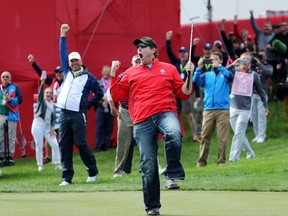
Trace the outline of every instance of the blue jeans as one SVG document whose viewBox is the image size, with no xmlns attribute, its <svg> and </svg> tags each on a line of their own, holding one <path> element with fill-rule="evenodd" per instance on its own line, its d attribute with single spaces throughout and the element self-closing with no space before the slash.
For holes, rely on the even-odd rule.
<svg viewBox="0 0 288 216">
<path fill-rule="evenodd" d="M 185 173 L 180 160 L 182 145 L 182 136 L 178 118 L 173 112 L 157 113 L 141 123 L 134 124 L 134 137 L 140 150 L 140 168 L 142 175 L 142 181 L 145 209 L 146 210 L 161 207 L 160 200 L 160 184 L 159 179 L 157 158 L 158 152 L 158 147 L 157 140 L 159 131 L 163 135 L 166 157 L 167 172 L 165 173 L 166 179 L 185 179 Z"/>
</svg>

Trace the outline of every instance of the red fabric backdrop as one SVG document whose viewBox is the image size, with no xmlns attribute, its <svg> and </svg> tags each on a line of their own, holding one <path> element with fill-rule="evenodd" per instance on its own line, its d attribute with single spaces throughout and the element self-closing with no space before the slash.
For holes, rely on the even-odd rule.
<svg viewBox="0 0 288 216">
<path fill-rule="evenodd" d="M 161 59 L 167 61 L 165 46 L 165 34 L 167 30 L 174 28 L 176 41 L 180 41 L 180 0 L 99 0 L 24 0 L 1 1 L 1 40 L 0 47 L 2 54 L 0 61 L 0 72 L 6 70 L 12 73 L 12 81 L 18 84 L 23 93 L 23 102 L 20 108 L 22 129 L 27 141 L 26 151 L 28 156 L 34 155 L 34 151 L 29 146 L 32 139 L 30 130 L 33 118 L 33 94 L 37 92 L 39 79 L 33 70 L 27 59 L 28 54 L 33 54 L 37 63 L 53 77 L 55 67 L 60 64 L 58 50 L 59 31 L 61 23 L 68 23 L 71 28 L 68 34 L 68 47 L 70 52 L 77 51 L 82 55 L 84 64 L 99 79 L 101 74 L 101 68 L 105 65 L 110 65 L 112 60 L 119 59 L 122 63 L 122 71 L 130 66 L 131 57 L 137 52 L 132 43 L 135 38 L 146 36 L 153 37 L 158 44 Z M 90 145 L 94 147 L 95 123 L 95 111 L 89 110 L 88 117 L 87 138 Z M 20 150 L 16 146 L 16 157 L 20 155 Z M 175 41 L 175 46 L 181 45 Z"/>
<path fill-rule="evenodd" d="M 131 42 L 136 38 L 147 35 L 154 38 L 158 45 L 160 61 L 169 61 L 165 47 L 165 35 L 168 30 L 173 30 L 174 34 L 172 46 L 176 53 L 181 44 L 189 47 L 190 25 L 180 27 L 180 0 L 80 0 L 11 0 L 1 2 L 1 38 L 0 48 L 2 55 L 0 62 L 0 72 L 6 70 L 11 72 L 13 81 L 20 87 L 23 93 L 23 103 L 20 107 L 22 129 L 27 141 L 26 151 L 28 156 L 34 155 L 34 151 L 29 146 L 32 139 L 30 130 L 33 117 L 33 94 L 37 92 L 39 80 L 27 59 L 28 54 L 33 54 L 37 63 L 51 75 L 55 75 L 53 71 L 59 63 L 58 43 L 61 23 L 68 23 L 71 28 L 68 34 L 68 42 L 69 52 L 77 51 L 83 56 L 83 62 L 96 77 L 100 77 L 102 66 L 111 64 L 112 60 L 119 59 L 122 63 L 121 71 L 130 66 L 131 58 L 137 51 Z M 199 46 L 203 46 L 203 42 L 212 42 L 220 37 L 216 27 L 221 24 L 217 23 L 209 23 L 195 24 L 194 37 L 200 37 L 202 40 Z M 94 147 L 95 121 L 95 111 L 89 110 L 88 117 L 87 138 L 90 145 Z M 248 20 L 239 20 L 239 31 L 243 28 L 247 29 L 253 34 Z M 227 32 L 232 30 L 233 23 L 229 21 L 226 27 Z M 279 23 L 282 18 L 273 19 L 269 18 L 274 23 Z M 16 147 L 16 156 L 20 156 L 20 150 Z M 257 21 L 261 27 L 265 19 Z M 202 49 L 196 49 L 200 55 Z"/>
</svg>

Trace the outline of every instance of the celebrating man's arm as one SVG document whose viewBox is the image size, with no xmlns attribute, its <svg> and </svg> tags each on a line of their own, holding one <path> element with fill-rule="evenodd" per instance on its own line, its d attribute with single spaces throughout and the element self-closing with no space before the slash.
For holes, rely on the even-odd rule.
<svg viewBox="0 0 288 216">
<path fill-rule="evenodd" d="M 190 95 L 192 91 L 193 86 L 192 83 L 193 72 L 195 67 L 193 63 L 192 62 L 188 62 L 186 68 L 187 73 L 191 72 L 190 73 L 191 75 L 189 79 L 188 80 L 188 76 L 183 86 L 182 87 L 182 92 L 187 95 Z M 187 90 L 187 85 L 189 85 L 189 88 Z M 188 83 L 189 81 L 189 84 Z"/>
</svg>

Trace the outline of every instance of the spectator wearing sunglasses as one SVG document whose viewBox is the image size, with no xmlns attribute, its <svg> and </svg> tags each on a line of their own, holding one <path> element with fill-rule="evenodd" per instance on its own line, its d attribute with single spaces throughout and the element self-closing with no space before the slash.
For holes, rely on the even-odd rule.
<svg viewBox="0 0 288 216">
<path fill-rule="evenodd" d="M 19 114 L 19 106 L 22 102 L 22 94 L 19 88 L 16 84 L 12 83 L 11 73 L 5 70 L 1 75 L 0 98 L 0 156 L 0 164 L 5 165 L 14 165 L 14 161 L 13 158 L 15 150 L 15 146 L 16 134 L 17 123 L 20 119 Z M 8 148 L 5 153 L 4 129 L 4 125 L 6 121 L 8 124 L 8 138 L 9 136 L 8 144 Z"/>
<path fill-rule="evenodd" d="M 120 81 L 116 75 L 116 71 L 120 68 L 120 61 L 112 61 L 111 72 L 112 79 L 110 87 L 110 92 L 114 101 L 119 101 L 129 97 L 129 110 L 133 125 L 133 135 L 139 148 L 140 154 L 140 169 L 142 176 L 142 180 L 145 210 L 148 215 L 159 215 L 161 206 L 160 199 L 160 186 L 157 155 L 158 155 L 158 142 L 157 144 L 158 133 L 163 134 L 166 157 L 166 170 L 165 174 L 166 182 L 165 187 L 168 189 L 180 189 L 175 180 L 185 180 L 185 173 L 181 162 L 182 136 L 179 122 L 174 94 L 182 100 L 187 100 L 192 90 L 192 79 L 186 79 L 185 84 L 174 65 L 158 61 L 158 52 L 157 45 L 153 39 L 149 37 L 142 37 L 144 38 L 134 40 L 133 44 L 137 47 L 137 52 L 140 57 L 141 61 L 140 65 L 131 67 L 124 72 L 124 76 Z M 190 61 L 186 67 L 187 71 L 193 72 L 194 66 Z"/>
</svg>

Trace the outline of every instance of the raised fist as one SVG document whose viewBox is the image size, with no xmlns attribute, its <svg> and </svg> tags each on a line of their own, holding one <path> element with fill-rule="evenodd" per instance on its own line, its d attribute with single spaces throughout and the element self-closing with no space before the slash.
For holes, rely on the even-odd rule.
<svg viewBox="0 0 288 216">
<path fill-rule="evenodd" d="M 193 39 L 193 45 L 197 45 L 200 41 L 202 39 L 198 38 L 194 38 L 196 39 Z"/>
<path fill-rule="evenodd" d="M 167 32 L 166 35 L 166 39 L 169 40 L 171 39 L 173 34 L 172 30 L 171 30 Z"/>
<path fill-rule="evenodd" d="M 30 63 L 34 63 L 35 59 L 34 61 L 34 56 L 31 54 L 29 54 L 28 57 L 28 59 Z"/>
<path fill-rule="evenodd" d="M 116 60 L 113 60 L 112 62 L 110 75 L 113 77 L 116 75 L 116 71 L 119 69 L 121 64 L 120 61 Z"/>
<path fill-rule="evenodd" d="M 65 33 L 69 31 L 70 27 L 68 24 L 62 24 L 61 27 L 61 32 Z"/>
</svg>

